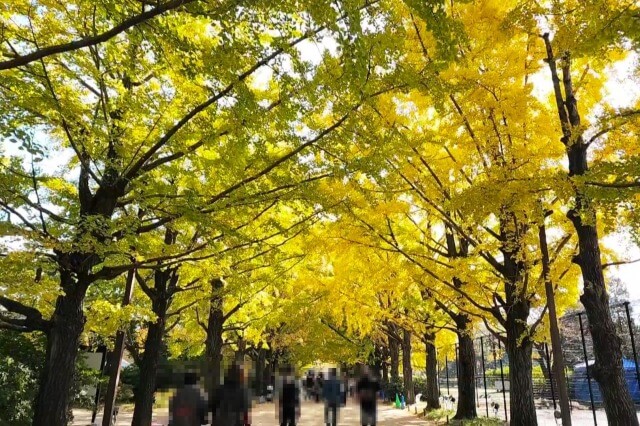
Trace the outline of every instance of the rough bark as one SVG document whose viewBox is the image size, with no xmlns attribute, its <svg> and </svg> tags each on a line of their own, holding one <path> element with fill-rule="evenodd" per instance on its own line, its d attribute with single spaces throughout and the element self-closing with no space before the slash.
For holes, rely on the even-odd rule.
<svg viewBox="0 0 640 426">
<path fill-rule="evenodd" d="M 389 364 L 387 363 L 383 363 L 382 368 L 382 380 L 384 384 L 385 384 L 389 383 Z"/>
<path fill-rule="evenodd" d="M 92 268 L 103 260 L 98 254 L 74 251 L 66 252 L 54 250 L 60 278 L 60 287 L 65 293 L 58 297 L 47 334 L 47 349 L 34 409 L 33 426 L 67 426 L 67 412 L 75 368 L 79 340 L 85 324 L 85 317 L 83 313 L 83 303 L 88 288 L 95 279 L 91 277 Z M 96 223 L 104 223 L 113 215 L 118 198 L 124 193 L 127 182 L 118 178 L 117 170 L 110 166 L 106 166 L 100 187 L 93 194 L 90 190 L 88 165 L 81 164 L 78 182 L 78 196 L 81 220 L 77 227 L 75 242 L 89 235 L 93 236 L 98 243 L 108 243 L 111 237 L 110 233 L 96 230 Z M 115 149 L 110 147 L 108 157 L 115 160 L 117 155 Z"/>
<path fill-rule="evenodd" d="M 531 332 L 528 323 L 530 312 L 530 303 L 528 299 L 527 286 L 526 265 L 520 254 L 520 248 L 522 244 L 522 237 L 526 231 L 526 225 L 520 224 L 514 213 L 506 211 L 501 221 L 501 236 L 503 243 L 501 250 L 504 257 L 504 268 L 503 272 L 506 301 L 506 316 L 504 325 L 506 330 L 506 349 L 509 357 L 510 399 L 510 410 L 513 424 L 524 426 L 537 426 L 537 419 L 534 402 L 532 370 L 532 349 Z"/>
<path fill-rule="evenodd" d="M 415 393 L 413 385 L 413 373 L 411 361 L 412 348 L 411 347 L 411 332 L 403 328 L 402 355 L 403 377 L 405 392 L 405 400 L 407 404 L 411 404 L 415 403 Z"/>
<path fill-rule="evenodd" d="M 67 413 L 70 400 L 70 391 L 73 381 L 79 343 L 85 322 L 85 317 L 83 311 L 83 302 L 86 290 L 86 286 L 80 284 L 73 286 L 71 291 L 62 296 L 58 297 L 47 338 L 46 358 L 41 376 L 33 420 L 33 426 L 49 425 L 56 426 L 67 426 Z"/>
<path fill-rule="evenodd" d="M 142 360 L 140 367 L 140 383 L 135 395 L 135 405 L 132 426 L 147 426 L 151 425 L 154 396 L 156 389 L 156 384 L 158 368 L 162 354 L 166 320 L 166 301 L 162 300 L 154 303 L 154 311 L 158 317 L 156 322 L 149 324 Z M 163 310 L 163 303 L 165 315 L 161 315 L 157 312 Z"/>
<path fill-rule="evenodd" d="M 603 272 L 597 227 L 596 210 L 588 197 L 578 186 L 574 185 L 575 208 L 567 214 L 574 226 L 579 242 L 579 252 L 574 261 L 580 266 L 585 290 L 580 298 L 588 317 L 593 343 L 595 362 L 591 369 L 593 376 L 599 385 L 609 425 L 637 426 L 639 424 L 633 401 L 625 380 L 622 365 L 622 356 L 621 341 L 616 332 L 609 308 L 609 297 L 607 293 Z M 562 79 L 563 93 L 549 34 L 544 34 L 544 38 L 547 54 L 547 61 L 551 74 L 558 115 L 563 134 L 561 140 L 565 146 L 569 163 L 569 177 L 584 175 L 588 170 L 588 146 L 583 137 L 583 128 L 572 83 L 570 58 L 567 53 L 562 59 Z"/>
<path fill-rule="evenodd" d="M 147 426 L 151 424 L 154 397 L 158 373 L 158 367 L 164 351 L 164 340 L 168 311 L 177 286 L 178 277 L 177 269 L 168 268 L 164 270 L 157 270 L 154 274 L 154 288 L 144 287 L 152 302 L 152 309 L 156 317 L 156 321 L 148 324 L 148 329 L 140 370 L 140 384 L 135 396 L 135 405 L 132 426 Z M 167 228 L 165 238 L 165 244 L 174 244 L 177 234 Z"/>
<path fill-rule="evenodd" d="M 597 233 L 594 227 L 588 226 L 586 232 L 582 229 L 578 231 L 580 242 L 580 263 L 585 285 L 583 294 L 580 298 L 584 306 L 589 322 L 589 326 L 593 342 L 595 361 L 594 365 L 590 368 L 590 372 L 598 383 L 601 392 L 609 426 L 638 426 L 638 421 L 633 402 L 622 370 L 622 357 L 621 340 L 616 333 L 614 324 L 609 309 L 609 303 L 601 267 Z M 580 238 L 582 231 L 586 237 Z"/>
<path fill-rule="evenodd" d="M 424 337 L 426 349 L 426 394 L 425 394 L 428 410 L 435 410 L 440 408 L 439 392 L 438 385 L 437 356 L 435 344 L 435 333 L 425 333 Z"/>
<path fill-rule="evenodd" d="M 378 378 L 382 380 L 383 385 L 387 385 L 389 382 L 389 361 L 388 363 L 389 355 L 389 351 L 388 346 L 381 345 L 378 346 L 379 350 L 379 355 L 377 359 L 377 363 L 380 364 L 375 366 L 377 370 L 376 373 Z"/>
<path fill-rule="evenodd" d="M 463 419 L 472 419 L 477 417 L 475 401 L 475 351 L 472 338 L 469 334 L 468 329 L 469 319 L 461 315 L 457 323 L 458 347 L 458 393 L 457 410 L 454 419 L 458 420 Z"/>
<path fill-rule="evenodd" d="M 537 425 L 537 419 L 534 402 L 532 375 L 532 344 L 527 340 L 519 344 L 517 340 L 508 338 L 506 347 L 509 360 L 510 400 L 510 406 L 511 424 L 524 426 L 533 425 Z"/>
<path fill-rule="evenodd" d="M 259 347 L 256 352 L 255 369 L 255 383 L 254 388 L 258 396 L 263 395 L 266 390 L 266 385 L 264 381 L 266 366 L 266 351 L 263 347 Z"/>
<path fill-rule="evenodd" d="M 211 392 L 222 382 L 222 358 L 223 336 L 224 317 L 223 310 L 223 296 L 221 291 L 224 284 L 221 279 L 215 279 L 211 281 L 212 293 L 210 304 L 210 308 L 206 332 L 207 332 L 205 346 L 205 355 L 210 373 L 210 382 L 208 391 Z"/>
<path fill-rule="evenodd" d="M 399 379 L 399 370 L 400 354 L 400 350 L 399 343 L 395 339 L 390 337 L 389 340 L 389 344 L 390 370 L 389 372 L 391 381 L 394 382 Z"/>
</svg>

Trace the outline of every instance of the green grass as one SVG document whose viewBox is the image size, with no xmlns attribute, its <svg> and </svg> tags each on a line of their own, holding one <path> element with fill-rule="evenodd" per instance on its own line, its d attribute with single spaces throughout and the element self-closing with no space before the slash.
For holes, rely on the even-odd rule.
<svg viewBox="0 0 640 426">
<path fill-rule="evenodd" d="M 455 411 L 451 410 L 447 410 L 442 408 L 441 409 L 433 410 L 426 413 L 425 419 L 435 421 L 445 420 L 448 418 L 446 417 L 451 418 L 455 415 Z"/>
</svg>

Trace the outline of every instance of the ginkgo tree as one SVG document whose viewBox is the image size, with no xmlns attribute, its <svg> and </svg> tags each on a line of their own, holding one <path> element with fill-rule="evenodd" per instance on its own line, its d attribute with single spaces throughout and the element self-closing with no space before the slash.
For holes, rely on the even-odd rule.
<svg viewBox="0 0 640 426">
<path fill-rule="evenodd" d="M 341 13 L 328 6 L 310 7 L 306 15 L 286 2 L 265 4 L 248 9 L 235 5 L 203 4 L 201 9 L 154 19 L 152 28 L 136 27 L 104 42 L 46 57 L 3 72 L 2 135 L 27 151 L 29 155 L 16 156 L 3 167 L 2 208 L 11 217 L 4 235 L 21 237 L 25 248 L 14 250 L 24 256 L 33 250 L 59 283 L 54 308 L 40 310 L 34 307 L 30 280 L 21 280 L 24 286 L 3 285 L 2 306 L 19 317 L 3 314 L 3 324 L 45 332 L 48 340 L 47 358 L 35 407 L 34 424 L 65 424 L 71 375 L 84 322 L 83 302 L 89 288 L 96 282 L 112 279 L 125 271 L 112 265 L 127 262 L 131 244 L 139 235 L 166 227 L 180 217 L 202 216 L 216 211 L 222 204 L 240 200 L 249 193 L 284 191 L 292 182 L 311 177 L 312 171 L 296 160 L 305 149 L 336 133 L 367 95 L 360 79 L 336 78 L 339 59 L 326 54 L 327 65 L 314 67 L 301 59 L 295 46 L 326 31 L 341 31 L 366 3 L 353 2 Z M 54 21 L 55 8 L 41 10 L 19 2 L 4 11 L 2 16 L 36 28 L 28 39 L 38 49 L 46 35 L 73 29 L 80 34 L 85 33 L 85 15 L 95 8 L 81 3 L 63 20 Z M 273 69 L 267 90 L 253 90 L 249 80 L 268 66 Z M 62 164 L 59 171 L 43 170 L 29 160 L 58 156 Z M 174 195 L 172 178 L 181 174 L 194 177 L 182 193 Z M 348 49 L 339 54 L 352 69 L 367 66 L 366 58 L 350 56 Z M 135 268 L 159 260 L 153 257 L 131 263 Z M 352 96 L 346 96 L 352 83 L 358 88 Z M 19 27 L 6 33 L 19 38 Z M 340 88 L 340 99 L 335 99 L 333 88 Z M 287 162 L 293 166 L 284 173 L 282 165 Z M 197 37 L 191 37 L 193 28 L 201 29 Z M 96 19 L 111 14 L 103 9 Z M 8 273 L 5 283 L 15 281 Z M 107 21 L 95 25 L 112 26 Z M 13 45 L 11 37 L 3 43 Z"/>
<path fill-rule="evenodd" d="M 510 360 L 512 422 L 536 425 L 532 375 L 532 347 L 548 329 L 555 333 L 554 316 L 575 303 L 579 288 L 595 344 L 594 378 L 599 382 L 610 424 L 638 424 L 622 372 L 620 345 L 609 312 L 603 264 L 610 255 L 599 246 L 603 235 L 627 229 L 638 237 L 638 98 L 611 100 L 607 90 L 615 66 L 632 63 L 639 40 L 637 2 L 604 0 L 533 3 L 516 0 L 471 2 L 366 0 L 237 2 L 204 0 L 61 2 L 15 0 L 0 7 L 0 135 L 3 144 L 0 171 L 1 249 L 0 328 L 46 335 L 47 350 L 33 424 L 65 425 L 78 343 L 89 336 L 120 343 L 128 330 L 130 351 L 144 368 L 144 389 L 136 405 L 135 424 L 150 422 L 154 377 L 161 351 L 170 356 L 205 354 L 217 382 L 222 358 L 232 347 L 239 358 L 250 346 L 258 358 L 287 359 L 302 365 L 321 360 L 390 362 L 392 377 L 402 373 L 411 392 L 411 357 L 422 338 L 432 377 L 435 342 L 457 338 L 460 376 L 457 418 L 476 417 L 473 334 L 483 326 L 503 341 Z M 120 308 L 135 282 L 134 304 Z"/>
</svg>

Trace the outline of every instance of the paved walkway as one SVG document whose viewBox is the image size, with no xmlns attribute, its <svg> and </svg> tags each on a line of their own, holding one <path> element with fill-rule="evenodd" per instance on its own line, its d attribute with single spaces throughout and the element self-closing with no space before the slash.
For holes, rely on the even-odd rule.
<svg viewBox="0 0 640 426">
<path fill-rule="evenodd" d="M 418 418 L 405 410 L 401 410 L 380 404 L 378 412 L 378 426 L 427 426 L 427 422 Z M 324 409 L 322 403 L 304 402 L 301 409 L 301 418 L 298 426 L 324 426 Z M 254 406 L 252 413 L 252 426 L 278 426 L 275 414 L 275 408 L 273 404 L 261 404 Z M 358 426 L 360 417 L 359 406 L 350 402 L 347 406 L 342 408 L 339 413 L 338 426 Z M 74 411 L 75 419 L 73 425 L 80 426 L 90 426 L 90 413 L 83 411 Z M 131 413 L 121 413 L 118 420 L 117 426 L 127 426 L 131 424 Z M 155 417 L 156 425 L 167 425 L 167 413 L 158 411 Z M 97 422 L 101 420 L 100 415 Z"/>
</svg>

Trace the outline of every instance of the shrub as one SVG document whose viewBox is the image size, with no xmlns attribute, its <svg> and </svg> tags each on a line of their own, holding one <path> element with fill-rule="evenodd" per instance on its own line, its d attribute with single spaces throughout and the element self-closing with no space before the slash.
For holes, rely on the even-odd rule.
<svg viewBox="0 0 640 426">
<path fill-rule="evenodd" d="M 403 379 L 399 377 L 400 378 L 390 380 L 389 382 L 383 385 L 383 390 L 387 399 L 392 401 L 395 400 L 395 394 L 403 395 L 405 391 Z"/>
<path fill-rule="evenodd" d="M 44 339 L 38 334 L 26 334 L 0 330 L 0 390 L 0 425 L 25 426 L 30 425 L 33 412 L 33 404 L 38 388 L 38 380 L 44 355 Z"/>
</svg>

